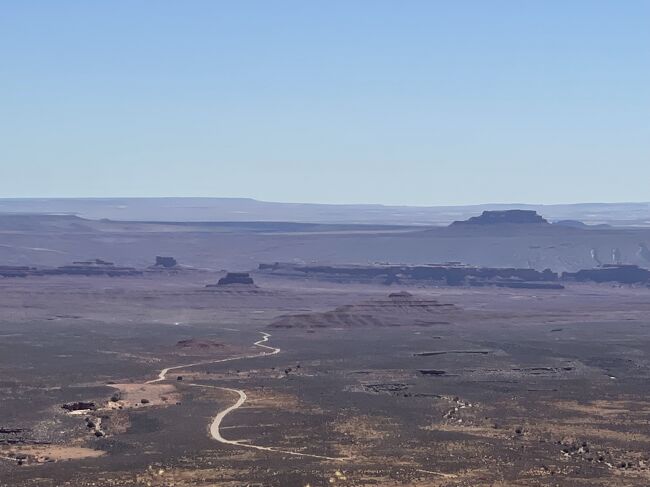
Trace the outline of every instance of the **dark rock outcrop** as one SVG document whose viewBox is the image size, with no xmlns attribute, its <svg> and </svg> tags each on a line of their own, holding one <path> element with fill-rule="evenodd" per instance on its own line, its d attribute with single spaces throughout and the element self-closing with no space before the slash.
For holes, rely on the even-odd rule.
<svg viewBox="0 0 650 487">
<path fill-rule="evenodd" d="M 414 297 L 413 296 L 412 294 L 406 291 L 400 291 L 398 292 L 390 293 L 388 297 L 393 300 L 408 300 Z"/>
<path fill-rule="evenodd" d="M 177 261 L 174 257 L 156 256 L 156 260 L 155 265 L 157 267 L 172 268 L 177 266 L 178 265 Z"/>
<path fill-rule="evenodd" d="M 442 376 L 447 374 L 447 372 L 443 370 L 427 369 L 421 369 L 423 370 L 419 370 L 420 374 L 427 376 Z"/>
<path fill-rule="evenodd" d="M 0 445 L 13 445 L 24 444 L 29 441 L 24 428 L 0 427 Z"/>
<path fill-rule="evenodd" d="M 84 266 L 114 266 L 114 262 L 106 261 L 102 259 L 96 258 L 96 259 L 85 261 L 75 261 L 74 260 L 73 265 Z"/>
<path fill-rule="evenodd" d="M 105 275 L 108 276 L 131 276 L 144 274 L 142 271 L 132 267 L 118 266 L 111 262 L 105 261 L 101 259 L 95 259 L 86 261 L 75 261 L 71 264 L 53 268 L 41 268 L 22 266 L 0 266 L 0 277 L 21 277 L 34 276 L 57 275 L 72 275 L 95 276 Z"/>
<path fill-rule="evenodd" d="M 635 265 L 624 265 L 607 264 L 594 269 L 585 269 L 575 272 L 565 272 L 561 275 L 563 280 L 571 280 L 580 282 L 591 281 L 600 283 L 605 282 L 616 282 L 624 284 L 638 284 L 650 282 L 650 271 Z"/>
<path fill-rule="evenodd" d="M 104 261 L 100 259 L 96 259 L 91 261 L 79 261 L 69 265 L 60 266 L 54 269 L 44 269 L 39 271 L 39 274 L 46 275 L 73 275 L 96 276 L 100 275 L 113 276 L 126 276 L 141 275 L 143 272 L 132 267 L 117 266 L 110 262 Z"/>
<path fill-rule="evenodd" d="M 255 283 L 248 273 L 240 272 L 228 272 L 226 276 L 222 278 L 217 282 L 217 286 L 221 286 L 237 284 L 252 285 Z"/>
<path fill-rule="evenodd" d="M 25 266 L 0 266 L 0 277 L 26 277 L 31 274 L 33 274 L 37 269 Z"/>
<path fill-rule="evenodd" d="M 416 284 L 425 282 L 455 286 L 479 283 L 485 285 L 500 283 L 504 285 L 509 282 L 554 282 L 558 280 L 558 275 L 550 270 L 538 271 L 534 269 L 520 268 L 496 268 L 468 266 L 456 263 L 413 266 L 405 266 L 385 264 L 377 265 L 308 266 L 288 263 L 278 263 L 271 265 L 260 264 L 260 270 L 274 275 L 280 275 L 286 277 L 309 277 L 338 282 L 369 282 L 384 283 L 392 276 L 396 276 L 402 284 Z"/>
<path fill-rule="evenodd" d="M 205 350 L 224 347 L 223 344 L 214 340 L 204 339 L 206 340 L 190 339 L 181 340 L 176 343 L 176 348 L 185 349 L 194 349 Z"/>
<path fill-rule="evenodd" d="M 67 403 L 61 406 L 61 408 L 69 412 L 77 411 L 82 410 L 95 410 L 97 405 L 93 402 L 86 402 L 80 401 L 78 402 Z"/>
<path fill-rule="evenodd" d="M 450 225 L 484 225 L 507 224 L 541 224 L 546 225 L 550 223 L 535 211 L 529 210 L 511 209 L 513 210 L 492 211 L 486 210 L 480 216 L 470 217 L 468 220 L 456 221 Z"/>
</svg>

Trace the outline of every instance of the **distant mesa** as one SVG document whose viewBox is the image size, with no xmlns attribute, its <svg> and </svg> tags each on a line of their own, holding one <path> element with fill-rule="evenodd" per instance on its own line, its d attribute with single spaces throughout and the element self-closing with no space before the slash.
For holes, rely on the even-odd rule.
<svg viewBox="0 0 650 487">
<path fill-rule="evenodd" d="M 0 277 L 26 277 L 29 275 L 34 274 L 37 270 L 36 268 L 25 266 L 10 266 L 2 265 L 0 268 Z"/>
<path fill-rule="evenodd" d="M 86 261 L 77 261 L 70 265 L 66 265 L 51 269 L 41 270 L 40 273 L 46 275 L 80 275 L 89 276 L 104 275 L 113 277 L 120 276 L 126 276 L 141 275 L 143 272 L 132 267 L 118 266 L 111 262 L 105 261 L 101 259 L 94 259 Z"/>
<path fill-rule="evenodd" d="M 412 294 L 406 291 L 400 291 L 398 292 L 390 293 L 388 297 L 393 300 L 399 301 L 404 300 L 409 300 L 413 298 Z"/>
<path fill-rule="evenodd" d="M 564 272 L 561 279 L 572 281 L 585 282 L 590 281 L 599 283 L 608 282 L 616 282 L 624 284 L 637 284 L 650 283 L 650 271 L 635 265 L 611 264 L 605 264 L 597 268 L 580 270 L 576 272 Z"/>
<path fill-rule="evenodd" d="M 102 259 L 97 258 L 95 259 L 84 261 L 75 261 L 74 260 L 73 265 L 80 266 L 112 266 L 116 265 L 112 262 L 106 261 Z"/>
<path fill-rule="evenodd" d="M 539 224 L 546 225 L 550 223 L 535 211 L 530 210 L 511 209 L 513 210 L 502 210 L 494 211 L 486 210 L 479 216 L 471 217 L 467 220 L 455 221 L 451 224 L 452 226 L 461 225 L 486 225 L 509 224 Z"/>
<path fill-rule="evenodd" d="M 450 262 L 442 264 L 410 265 L 388 264 L 307 265 L 288 263 L 260 264 L 259 271 L 266 275 L 280 276 L 286 278 L 310 278 L 339 283 L 362 282 L 362 283 L 416 285 L 426 284 L 456 286 L 494 286 L 503 287 L 543 289 L 563 289 L 562 285 L 558 283 L 558 274 L 548 269 L 541 271 L 528 268 L 495 268 L 464 265 L 457 262 Z M 408 293 L 398 292 L 390 294 L 391 300 L 409 300 Z"/>
<path fill-rule="evenodd" d="M 178 264 L 177 260 L 174 257 L 156 256 L 155 267 L 170 268 L 176 267 Z"/>
<path fill-rule="evenodd" d="M 216 286 L 244 285 L 254 285 L 254 282 L 249 273 L 241 272 L 228 272 L 225 277 L 219 279 Z M 208 287 L 213 287 L 212 285 Z"/>
<path fill-rule="evenodd" d="M 44 276 L 51 275 L 71 275 L 94 276 L 130 276 L 143 275 L 142 271 L 132 267 L 118 266 L 111 262 L 100 259 L 91 259 L 93 260 L 75 261 L 71 264 L 61 266 L 53 268 L 46 268 L 7 266 L 0 266 L 0 276 L 9 277 Z"/>
</svg>

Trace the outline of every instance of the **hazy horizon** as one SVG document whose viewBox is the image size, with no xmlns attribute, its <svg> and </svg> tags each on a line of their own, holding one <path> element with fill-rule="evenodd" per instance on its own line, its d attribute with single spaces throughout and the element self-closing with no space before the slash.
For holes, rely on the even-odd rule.
<svg viewBox="0 0 650 487">
<path fill-rule="evenodd" d="M 246 196 L 224 196 L 190 195 L 181 196 L 169 195 L 134 196 L 130 195 L 118 196 L 10 196 L 0 195 L 0 201 L 25 200 L 33 201 L 46 200 L 68 200 L 91 201 L 126 200 L 213 200 L 248 201 L 265 204 L 331 206 L 372 206 L 418 208 L 473 207 L 506 206 L 550 207 L 557 206 L 598 205 L 641 205 L 650 204 L 650 200 L 628 201 L 575 201 L 569 202 L 563 201 L 543 203 L 532 201 L 486 201 L 474 203 L 440 204 L 420 205 L 414 204 L 376 202 L 372 201 L 364 202 L 354 202 L 342 201 L 334 203 L 315 201 L 269 200 Z"/>
</svg>

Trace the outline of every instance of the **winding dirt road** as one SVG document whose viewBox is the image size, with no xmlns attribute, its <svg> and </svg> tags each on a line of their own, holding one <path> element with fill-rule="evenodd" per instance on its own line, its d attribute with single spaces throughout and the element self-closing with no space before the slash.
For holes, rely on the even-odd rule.
<svg viewBox="0 0 650 487">
<path fill-rule="evenodd" d="M 158 383 L 167 379 L 167 375 L 170 371 L 184 369 L 196 366 L 232 361 L 237 360 L 247 359 L 276 354 L 280 352 L 279 348 L 272 347 L 262 344 L 268 341 L 268 339 L 271 335 L 264 332 L 259 332 L 263 335 L 262 339 L 254 343 L 254 346 L 262 347 L 271 350 L 270 352 L 261 352 L 257 354 L 243 355 L 231 357 L 223 359 L 211 360 L 198 362 L 165 368 L 161 370 L 157 378 L 146 382 L 148 384 Z"/>
<path fill-rule="evenodd" d="M 211 422 L 209 431 L 212 438 L 221 443 L 240 447 L 289 455 L 335 461 L 340 461 L 349 460 L 349 457 L 334 457 L 290 451 L 275 447 L 271 447 L 251 444 L 244 440 L 229 440 L 223 437 L 221 433 L 221 424 L 224 418 L 229 414 L 242 406 L 248 398 L 243 390 L 202 384 L 190 383 L 189 386 L 203 388 L 216 389 L 233 393 L 238 395 L 237 401 L 232 405 L 218 413 Z M 200 365 L 204 365 L 238 360 L 255 358 L 264 356 L 278 354 L 281 348 L 272 347 L 265 344 L 271 335 L 261 331 L 262 339 L 255 342 L 254 346 L 270 350 L 254 354 L 237 356 L 224 359 L 205 361 L 165 368 L 161 370 L 157 378 L 146 382 L 148 384 L 156 383 L 167 380 L 167 375 L 170 371 L 188 368 Z"/>
</svg>

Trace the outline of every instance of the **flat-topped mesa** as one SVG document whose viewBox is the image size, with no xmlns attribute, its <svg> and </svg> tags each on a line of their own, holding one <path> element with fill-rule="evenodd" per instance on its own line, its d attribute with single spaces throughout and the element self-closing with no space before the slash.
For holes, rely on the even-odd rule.
<svg viewBox="0 0 650 487">
<path fill-rule="evenodd" d="M 174 257 L 156 256 L 156 260 L 154 265 L 155 267 L 172 268 L 177 266 L 178 264 L 177 260 Z"/>
<path fill-rule="evenodd" d="M 426 283 L 440 285 L 460 286 L 465 285 L 498 285 L 502 287 L 524 287 L 524 283 L 533 282 L 556 282 L 559 276 L 548 268 L 542 271 L 528 268 L 498 268 L 470 266 L 453 262 L 442 264 L 405 265 L 394 264 L 342 265 L 308 265 L 289 263 L 260 264 L 260 273 L 288 278 L 311 278 L 336 282 L 357 282 L 391 284 L 398 282 L 405 285 Z M 558 288 L 562 286 L 552 286 Z"/>
<path fill-rule="evenodd" d="M 21 266 L 0 266 L 0 277 L 16 277 L 39 276 L 60 275 L 105 276 L 118 277 L 143 275 L 142 271 L 133 267 L 115 265 L 114 263 L 100 259 L 93 259 L 84 261 L 74 261 L 73 263 L 53 268 L 44 268 Z"/>
<path fill-rule="evenodd" d="M 234 284 L 253 285 L 254 282 L 249 273 L 239 272 L 228 272 L 225 277 L 221 278 L 217 283 L 217 286 L 233 285 Z"/>
<path fill-rule="evenodd" d="M 635 265 L 629 265 L 605 264 L 597 268 L 580 270 L 576 272 L 565 272 L 561 275 L 563 280 L 572 280 L 580 282 L 591 281 L 599 283 L 608 282 L 615 282 L 625 284 L 650 284 L 650 271 Z"/>
<path fill-rule="evenodd" d="M 73 261 L 72 265 L 79 266 L 112 266 L 116 265 L 112 262 L 103 260 L 103 259 L 96 258 L 96 259 L 89 260 L 85 261 Z"/>
<path fill-rule="evenodd" d="M 120 276 L 127 276 L 142 275 L 142 271 L 132 267 L 122 266 L 118 266 L 111 262 L 105 261 L 101 259 L 95 259 L 93 260 L 72 262 L 74 264 L 60 266 L 53 269 L 43 269 L 38 271 L 39 274 L 46 275 L 73 275 L 96 276 L 104 275 L 113 277 Z"/>
<path fill-rule="evenodd" d="M 492 211 L 488 210 L 484 211 L 480 216 L 470 217 L 469 219 L 460 221 L 455 221 L 450 225 L 485 225 L 508 224 L 530 224 L 547 225 L 550 223 L 535 211 L 529 210 L 511 209 L 513 210 L 498 210 Z"/>
<path fill-rule="evenodd" d="M 35 268 L 26 266 L 10 266 L 0 265 L 0 277 L 26 277 L 32 274 L 37 270 Z"/>
</svg>

